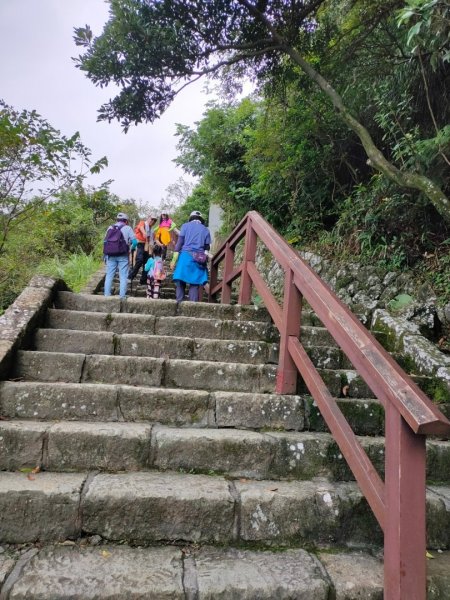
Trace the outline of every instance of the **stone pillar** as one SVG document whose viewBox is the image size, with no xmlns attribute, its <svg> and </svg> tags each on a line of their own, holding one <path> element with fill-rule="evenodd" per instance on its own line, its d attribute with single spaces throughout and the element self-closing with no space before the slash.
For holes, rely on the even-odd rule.
<svg viewBox="0 0 450 600">
<path fill-rule="evenodd" d="M 221 241 L 217 234 L 222 225 L 223 210 L 218 205 L 212 204 L 209 209 L 208 225 L 211 235 L 211 248 L 213 253 L 220 245 Z"/>
</svg>

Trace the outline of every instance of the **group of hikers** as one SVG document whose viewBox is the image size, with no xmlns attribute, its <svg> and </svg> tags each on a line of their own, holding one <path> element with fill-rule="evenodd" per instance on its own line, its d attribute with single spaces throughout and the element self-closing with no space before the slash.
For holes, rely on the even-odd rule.
<svg viewBox="0 0 450 600">
<path fill-rule="evenodd" d="M 118 270 L 119 276 L 119 294 L 121 299 L 126 299 L 128 286 L 142 269 L 140 276 L 140 283 L 147 286 L 146 294 L 148 298 L 155 299 L 159 298 L 161 286 L 166 277 L 164 265 L 168 247 L 172 240 L 172 232 L 178 234 L 169 268 L 173 272 L 172 279 L 176 285 L 176 302 L 181 303 L 185 297 L 187 284 L 189 285 L 188 296 L 189 300 L 195 302 L 199 300 L 200 287 L 208 282 L 207 259 L 207 252 L 210 248 L 211 242 L 210 232 L 200 211 L 192 211 L 189 220 L 178 229 L 167 213 L 162 213 L 159 219 L 153 215 L 141 220 L 134 229 L 130 226 L 127 214 L 119 211 L 115 224 L 109 226 L 104 237 L 104 253 L 106 268 L 104 296 L 111 296 L 113 279 Z M 135 257 L 134 264 L 132 259 L 133 253 Z"/>
</svg>

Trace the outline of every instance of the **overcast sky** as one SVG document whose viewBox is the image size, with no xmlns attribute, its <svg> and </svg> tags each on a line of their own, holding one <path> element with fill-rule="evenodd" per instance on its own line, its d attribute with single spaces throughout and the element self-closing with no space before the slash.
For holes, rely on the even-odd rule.
<svg viewBox="0 0 450 600">
<path fill-rule="evenodd" d="M 110 164 L 99 177 L 89 179 L 92 185 L 98 185 L 107 179 L 115 179 L 109 189 L 123 198 L 131 197 L 156 206 L 166 194 L 165 189 L 180 177 L 188 178 L 172 161 L 176 156 L 175 123 L 192 125 L 202 117 L 205 103 L 212 98 L 203 93 L 203 83 L 198 83 L 186 89 L 160 119 L 151 125 L 137 125 L 124 135 L 118 123 L 96 123 L 98 107 L 113 94 L 95 87 L 75 66 L 70 57 L 80 54 L 72 39 L 74 27 L 89 24 L 95 35 L 100 34 L 108 16 L 108 3 L 103 0 L 0 0 L 0 97 L 16 108 L 34 109 L 67 137 L 79 130 L 83 144 L 90 148 L 95 160 L 106 154 Z"/>
</svg>

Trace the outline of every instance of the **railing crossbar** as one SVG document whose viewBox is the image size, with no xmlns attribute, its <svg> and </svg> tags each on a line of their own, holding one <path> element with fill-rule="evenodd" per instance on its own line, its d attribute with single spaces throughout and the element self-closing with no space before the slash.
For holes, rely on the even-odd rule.
<svg viewBox="0 0 450 600">
<path fill-rule="evenodd" d="M 309 357 L 298 339 L 290 338 L 288 343 L 290 352 L 292 357 L 333 436 L 340 441 L 339 447 L 351 469 L 362 491 L 370 505 L 380 525 L 384 531 L 385 517 L 384 484 L 373 465 L 338 406 L 336 401 L 330 393 Z"/>
<path fill-rule="evenodd" d="M 312 395 L 385 534 L 385 600 L 426 600 L 425 554 L 425 438 L 424 434 L 449 435 L 450 422 L 402 370 L 351 312 L 313 271 L 257 212 L 251 211 L 245 216 L 211 261 L 210 299 L 221 293 L 221 302 L 229 302 L 231 297 L 231 284 L 241 276 L 240 302 L 250 302 L 252 285 L 256 288 L 280 333 L 280 360 L 276 388 L 278 393 L 290 393 L 295 387 L 298 370 Z M 385 407 L 386 427 L 385 483 L 381 479 L 373 465 L 303 347 L 299 338 L 301 315 L 301 302 L 304 297 L 359 373 Z M 284 303 L 281 307 L 255 266 L 256 246 L 258 237 L 285 271 Z M 234 267 L 235 246 L 245 237 L 244 256 L 241 266 Z M 223 260 L 224 264 L 222 281 L 218 283 L 218 267 Z"/>
</svg>

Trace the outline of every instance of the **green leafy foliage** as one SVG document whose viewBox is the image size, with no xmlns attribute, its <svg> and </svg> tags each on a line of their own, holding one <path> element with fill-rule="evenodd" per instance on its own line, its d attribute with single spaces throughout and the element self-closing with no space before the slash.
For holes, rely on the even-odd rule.
<svg viewBox="0 0 450 600">
<path fill-rule="evenodd" d="M 101 266 L 101 262 L 97 255 L 81 253 L 72 255 L 65 259 L 61 259 L 57 257 L 43 261 L 37 269 L 37 273 L 50 276 L 64 280 L 69 287 L 75 292 L 79 292 L 84 286 L 88 280 Z"/>
<path fill-rule="evenodd" d="M 115 215 L 123 206 L 119 199 L 104 189 L 86 189 L 79 186 L 61 192 L 53 202 L 38 203 L 32 211 L 28 212 L 26 219 L 18 220 L 15 226 L 10 232 L 3 251 L 0 255 L 0 310 L 5 309 L 23 289 L 34 274 L 44 272 L 51 275 L 69 277 L 68 282 L 76 287 L 87 280 L 91 273 L 100 266 L 102 255 L 102 241 L 106 227 L 113 220 Z"/>
<path fill-rule="evenodd" d="M 6 240 L 12 229 L 19 223 L 28 218 L 31 212 L 63 189 L 81 183 L 88 172 L 91 161 L 91 151 L 82 144 L 78 132 L 69 138 L 62 135 L 35 111 L 17 110 L 0 100 L 0 255 L 4 250 Z M 107 163 L 105 156 L 90 167 L 91 172 L 99 172 Z"/>
<path fill-rule="evenodd" d="M 440 63 L 450 63 L 450 4 L 445 0 L 407 0 L 405 7 L 398 11 L 397 20 L 399 26 L 408 25 L 409 29 L 407 35 L 407 45 L 412 54 L 427 53 L 430 63 L 434 70 L 438 68 Z"/>
</svg>

